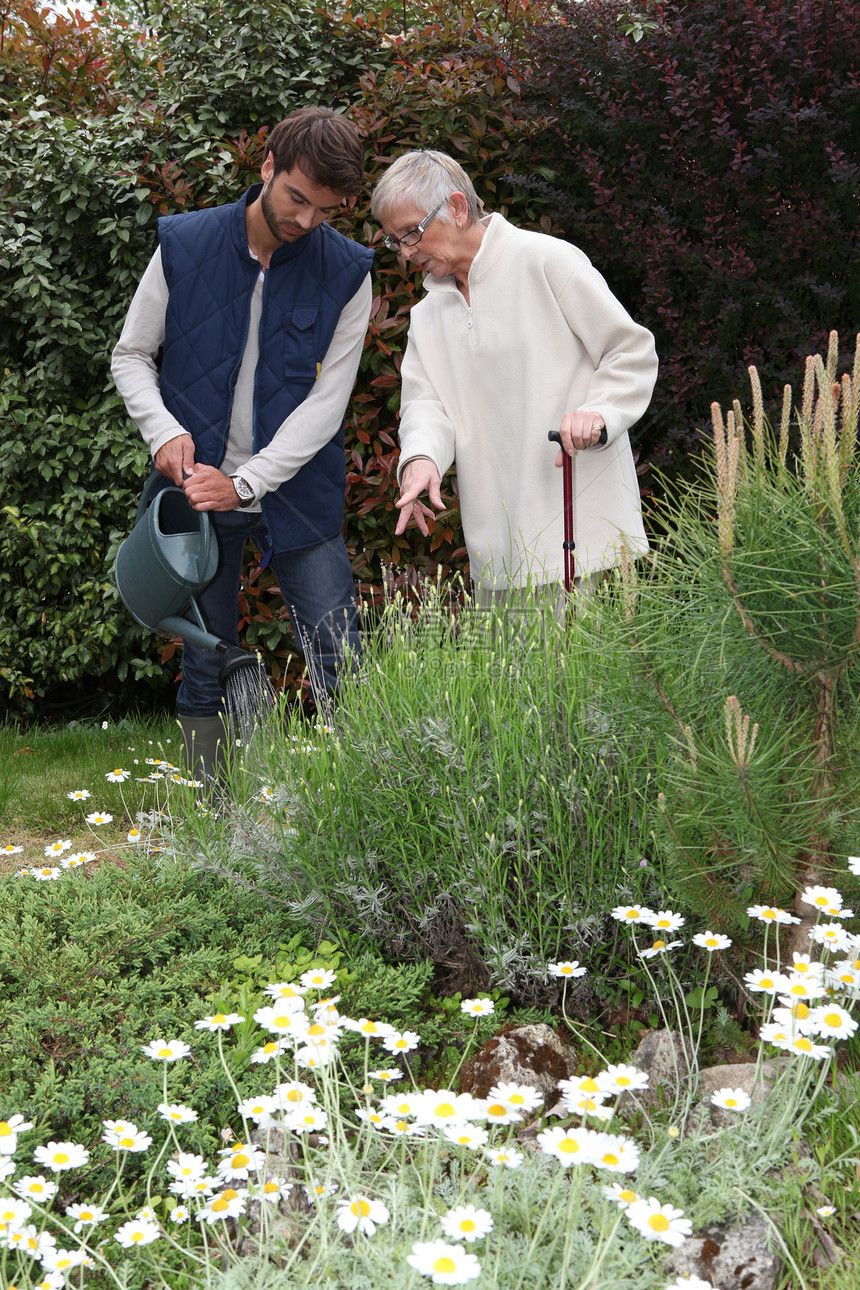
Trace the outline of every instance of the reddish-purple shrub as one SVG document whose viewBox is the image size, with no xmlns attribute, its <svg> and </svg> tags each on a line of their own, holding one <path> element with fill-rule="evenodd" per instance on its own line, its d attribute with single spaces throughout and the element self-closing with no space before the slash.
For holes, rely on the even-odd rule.
<svg viewBox="0 0 860 1290">
<path fill-rule="evenodd" d="M 638 44 L 622 33 L 622 5 L 604 0 L 559 0 L 560 22 L 532 33 L 541 74 L 526 85 L 527 110 L 552 111 L 556 124 L 542 136 L 540 162 L 554 170 L 555 211 L 569 236 L 586 250 L 636 317 L 656 332 L 662 374 L 642 434 L 654 459 L 680 466 L 713 399 L 728 400 L 749 362 L 772 375 L 775 391 L 796 369 L 798 356 L 820 350 L 831 327 L 850 337 L 860 321 L 860 258 L 858 248 L 860 5 L 857 0 L 710 0 L 648 7 L 649 27 Z"/>
</svg>

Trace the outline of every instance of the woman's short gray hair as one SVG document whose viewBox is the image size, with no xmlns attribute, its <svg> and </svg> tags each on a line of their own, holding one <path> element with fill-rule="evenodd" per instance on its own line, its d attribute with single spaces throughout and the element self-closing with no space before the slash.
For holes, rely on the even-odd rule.
<svg viewBox="0 0 860 1290">
<path fill-rule="evenodd" d="M 467 224 L 473 224 L 483 217 L 485 210 L 483 203 L 476 193 L 472 182 L 459 164 L 446 154 L 431 149 L 404 153 L 391 164 L 375 187 L 371 204 L 371 213 L 381 223 L 399 205 L 409 205 L 428 213 L 436 207 L 441 206 L 438 217 L 443 220 L 451 218 L 447 208 L 448 199 L 456 191 L 463 192 L 467 201 Z"/>
</svg>

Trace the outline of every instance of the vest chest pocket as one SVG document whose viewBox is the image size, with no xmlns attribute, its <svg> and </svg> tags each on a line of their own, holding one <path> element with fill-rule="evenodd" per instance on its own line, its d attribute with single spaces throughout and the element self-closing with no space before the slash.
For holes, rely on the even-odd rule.
<svg viewBox="0 0 860 1290">
<path fill-rule="evenodd" d="M 307 381 L 316 379 L 318 358 L 316 340 L 319 309 L 318 303 L 295 306 L 290 314 L 284 315 L 284 377 L 289 380 L 297 379 Z"/>
</svg>

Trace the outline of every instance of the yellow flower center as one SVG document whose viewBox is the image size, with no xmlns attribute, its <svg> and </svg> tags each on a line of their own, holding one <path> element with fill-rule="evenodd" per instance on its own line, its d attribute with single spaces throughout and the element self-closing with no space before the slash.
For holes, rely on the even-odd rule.
<svg viewBox="0 0 860 1290">
<path fill-rule="evenodd" d="M 495 1117 L 504 1116 L 506 1113 L 506 1107 L 500 1103 L 496 1103 L 488 1106 L 488 1115 L 491 1117 Z"/>
<path fill-rule="evenodd" d="M 768 920 L 772 920 L 776 918 L 776 911 L 769 908 L 762 911 L 762 917 Z"/>
<path fill-rule="evenodd" d="M 167 1047 L 163 1047 L 158 1050 L 158 1056 L 163 1058 L 167 1058 L 172 1056 L 172 1050 Z"/>
<path fill-rule="evenodd" d="M 224 1190 L 221 1194 L 222 1198 L 228 1200 L 228 1201 L 234 1199 L 238 1196 L 238 1192 L 233 1189 L 229 1188 Z"/>
<path fill-rule="evenodd" d="M 273 1024 L 279 1027 L 287 1027 L 291 1025 L 292 1020 L 289 1015 L 284 1016 L 278 1016 L 273 1019 Z"/>
<path fill-rule="evenodd" d="M 59 1164 L 63 1164 L 68 1163 L 69 1157 L 66 1153 L 62 1152 L 58 1152 L 53 1156 L 54 1163 Z"/>
<path fill-rule="evenodd" d="M 219 1013 L 214 1015 L 212 1020 L 214 1024 L 222 1024 L 226 1022 L 226 1015 Z"/>
<path fill-rule="evenodd" d="M 633 1190 L 628 1189 L 619 1193 L 619 1198 L 627 1203 L 631 1203 L 637 1199 L 637 1195 Z"/>
<path fill-rule="evenodd" d="M 611 1153 L 607 1153 L 602 1157 L 603 1163 L 609 1166 L 616 1166 L 619 1162 L 619 1158 L 615 1155 Z"/>
<path fill-rule="evenodd" d="M 229 1202 L 222 1197 L 221 1197 L 214 1201 L 212 1206 L 213 1212 L 222 1212 L 228 1208 Z"/>
<path fill-rule="evenodd" d="M 656 950 L 664 950 L 666 947 L 666 942 L 661 939 L 657 939 L 653 944 L 652 948 Z"/>
<path fill-rule="evenodd" d="M 669 1229 L 670 1225 L 669 1221 L 664 1214 L 658 1213 L 650 1217 L 647 1224 L 655 1231 L 660 1232 L 664 1232 Z"/>
<path fill-rule="evenodd" d="M 509 1100 L 511 1104 L 519 1106 L 525 1104 L 525 1098 L 520 1094 L 516 1093 L 511 1096 Z"/>
<path fill-rule="evenodd" d="M 837 1029 L 841 1028 L 842 1023 L 840 1015 L 837 1013 L 828 1013 L 822 1018 L 825 1024 L 832 1028 Z"/>
<path fill-rule="evenodd" d="M 432 1266 L 434 1273 L 449 1274 L 456 1271 L 456 1262 L 448 1256 L 441 1256 L 434 1261 Z"/>
<path fill-rule="evenodd" d="M 9 1136 L 13 1134 L 13 1131 L 5 1120 L 0 1121 L 0 1137 Z"/>
<path fill-rule="evenodd" d="M 559 1143 L 558 1147 L 559 1151 L 568 1154 L 577 1154 L 580 1150 L 580 1144 L 576 1139 L 570 1138 L 563 1138 Z"/>
<path fill-rule="evenodd" d="M 625 1087 L 629 1086 L 632 1082 L 630 1078 L 622 1075 L 616 1076 L 615 1083 L 620 1087 Z"/>
<path fill-rule="evenodd" d="M 276 1041 L 268 1041 L 263 1047 L 263 1053 L 268 1055 L 277 1051 L 278 1045 Z"/>
<path fill-rule="evenodd" d="M 41 1194 L 44 1190 L 44 1186 L 40 1183 L 36 1182 L 32 1183 L 29 1189 L 31 1193 L 36 1194 Z"/>
<path fill-rule="evenodd" d="M 455 1108 L 449 1103 L 445 1102 L 437 1106 L 435 1114 L 437 1118 L 449 1118 L 455 1116 Z"/>
<path fill-rule="evenodd" d="M 124 1137 L 119 1140 L 119 1145 L 123 1148 L 128 1149 L 134 1145 L 134 1137 Z"/>
<path fill-rule="evenodd" d="M 278 1184 L 271 1182 L 265 1182 L 263 1190 L 265 1194 L 272 1194 L 278 1191 Z"/>
<path fill-rule="evenodd" d="M 250 1163 L 250 1158 L 245 1154 L 241 1153 L 233 1156 L 231 1163 L 231 1167 L 235 1169 L 244 1168 Z"/>
<path fill-rule="evenodd" d="M 286 1100 L 287 1100 L 293 1103 L 297 1103 L 301 1101 L 303 1097 L 302 1093 L 298 1090 L 294 1089 L 289 1091 Z"/>
<path fill-rule="evenodd" d="M 639 911 L 633 908 L 626 910 L 625 918 L 632 920 L 635 920 L 639 918 Z"/>
<path fill-rule="evenodd" d="M 808 1039 L 801 1037 L 794 1040 L 795 1047 L 803 1051 L 809 1051 L 812 1046 Z"/>
<path fill-rule="evenodd" d="M 719 943 L 716 938 L 706 938 L 705 943 L 708 946 L 715 946 Z"/>
<path fill-rule="evenodd" d="M 316 1037 L 325 1035 L 325 1027 L 318 1023 L 314 1023 L 309 1028 L 307 1032 L 308 1036 Z"/>
<path fill-rule="evenodd" d="M 90 1211 L 81 1211 L 78 1215 L 79 1220 L 85 1222 L 92 1221 L 93 1217 L 93 1213 Z"/>
<path fill-rule="evenodd" d="M 350 1208 L 352 1213 L 357 1217 L 362 1218 L 368 1217 L 370 1213 L 370 1204 L 365 1200 L 361 1199 L 352 1203 Z"/>
<path fill-rule="evenodd" d="M 462 1221 L 459 1225 L 460 1230 L 464 1232 L 471 1232 L 476 1229 L 476 1225 L 474 1221 L 467 1218 Z"/>
<path fill-rule="evenodd" d="M 766 977 L 762 977 L 759 983 L 762 988 L 766 989 L 770 989 L 775 988 L 775 983 L 773 979 Z"/>
<path fill-rule="evenodd" d="M 737 1106 L 737 1099 L 733 1098 L 726 1098 L 725 1103 L 725 1107 L 732 1108 Z"/>
<path fill-rule="evenodd" d="M 599 1091 L 599 1087 L 595 1080 L 590 1077 L 586 1077 L 581 1081 L 580 1086 L 581 1091 L 588 1093 L 591 1093 Z"/>
</svg>

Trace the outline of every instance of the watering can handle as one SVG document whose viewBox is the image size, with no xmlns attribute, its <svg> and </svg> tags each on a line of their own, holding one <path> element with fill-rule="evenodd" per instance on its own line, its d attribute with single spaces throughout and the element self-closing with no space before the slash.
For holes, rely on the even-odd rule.
<svg viewBox="0 0 860 1290">
<path fill-rule="evenodd" d="M 138 505 L 135 521 L 135 526 L 139 523 L 143 516 L 150 501 L 152 492 L 159 480 L 166 479 L 166 477 L 160 475 L 157 471 L 153 470 L 150 474 L 144 486 Z"/>
<path fill-rule="evenodd" d="M 200 513 L 201 525 L 203 540 L 198 566 L 197 577 L 200 582 L 204 579 L 209 560 L 212 537 L 212 525 L 205 513 Z M 139 502 L 135 519 L 135 526 L 140 522 L 150 502 L 152 493 L 159 480 L 168 478 L 153 469 L 145 484 Z"/>
</svg>

